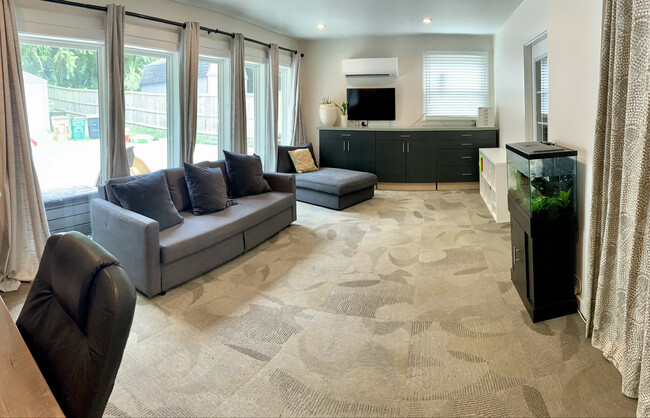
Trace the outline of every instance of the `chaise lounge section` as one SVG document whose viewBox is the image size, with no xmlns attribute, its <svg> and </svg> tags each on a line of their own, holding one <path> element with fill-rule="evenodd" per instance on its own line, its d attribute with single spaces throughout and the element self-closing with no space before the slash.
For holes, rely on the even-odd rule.
<svg viewBox="0 0 650 418">
<path fill-rule="evenodd" d="M 337 210 L 341 210 L 372 198 L 378 179 L 375 174 L 344 169 L 327 167 L 319 168 L 318 171 L 298 174 L 288 152 L 297 149 L 309 149 L 314 161 L 316 161 L 312 144 L 308 143 L 299 146 L 278 146 L 277 172 L 296 174 L 296 200 Z"/>
<path fill-rule="evenodd" d="M 137 289 L 150 298 L 202 274 L 248 251 L 288 226 L 297 219 L 296 212 L 295 176 L 288 174 L 264 173 L 264 178 L 271 188 L 270 192 L 233 199 L 237 204 L 221 211 L 197 216 L 193 214 L 182 168 L 163 169 L 173 204 L 183 219 L 181 223 L 159 231 L 159 222 L 124 208 L 111 189 L 110 185 L 127 183 L 139 177 L 128 177 L 112 179 L 99 187 L 99 198 L 91 201 L 91 219 L 93 239 L 116 257 Z M 220 160 L 196 164 L 205 167 L 220 167 L 228 185 L 225 162 Z"/>
</svg>

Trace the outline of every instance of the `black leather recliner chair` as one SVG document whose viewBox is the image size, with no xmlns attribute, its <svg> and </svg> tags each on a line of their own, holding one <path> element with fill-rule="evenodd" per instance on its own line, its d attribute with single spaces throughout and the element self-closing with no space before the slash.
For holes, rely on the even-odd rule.
<svg viewBox="0 0 650 418">
<path fill-rule="evenodd" d="M 16 324 L 41 371 L 65 415 L 69 417 L 98 417 L 102 415 L 112 391 L 116 375 L 120 365 L 132 322 L 136 299 L 135 289 L 116 259 L 104 249 L 89 238 L 76 232 L 53 236 L 48 239 L 36 277 Z"/>
</svg>

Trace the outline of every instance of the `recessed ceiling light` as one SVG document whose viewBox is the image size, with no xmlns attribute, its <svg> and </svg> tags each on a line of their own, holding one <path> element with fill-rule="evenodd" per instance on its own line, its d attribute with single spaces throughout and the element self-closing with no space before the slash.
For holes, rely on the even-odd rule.
<svg viewBox="0 0 650 418">
<path fill-rule="evenodd" d="M 428 24 L 431 23 L 431 18 L 423 18 L 422 21 L 424 24 Z"/>
<path fill-rule="evenodd" d="M 324 24 L 320 23 L 317 25 L 317 29 L 320 30 L 322 30 L 326 28 L 326 26 Z"/>
</svg>

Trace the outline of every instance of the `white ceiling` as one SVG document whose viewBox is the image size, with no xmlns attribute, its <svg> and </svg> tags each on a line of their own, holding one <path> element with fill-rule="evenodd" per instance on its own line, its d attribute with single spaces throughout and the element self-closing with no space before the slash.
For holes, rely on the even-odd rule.
<svg viewBox="0 0 650 418">
<path fill-rule="evenodd" d="M 356 36 L 405 35 L 438 33 L 457 34 L 494 34 L 523 0 L 174 0 L 181 3 L 196 5 L 219 13 L 252 23 L 275 32 L 297 38 L 310 39 L 342 38 Z M 429 24 L 421 23 L 423 17 L 430 17 L 433 21 Z M 319 22 L 325 24 L 326 28 L 322 31 L 315 28 Z"/>
</svg>

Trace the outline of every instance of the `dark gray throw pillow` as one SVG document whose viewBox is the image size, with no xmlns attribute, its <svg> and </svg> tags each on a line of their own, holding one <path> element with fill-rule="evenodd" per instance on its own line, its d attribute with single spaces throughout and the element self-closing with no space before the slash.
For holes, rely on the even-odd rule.
<svg viewBox="0 0 650 418">
<path fill-rule="evenodd" d="M 177 224 L 183 221 L 172 201 L 165 176 L 163 171 L 158 171 L 141 176 L 135 180 L 122 184 L 110 184 L 113 192 L 119 201 L 122 207 L 155 220 L 159 223 L 159 231 Z"/>
<path fill-rule="evenodd" d="M 255 154 L 251 156 L 243 154 L 232 153 L 224 150 L 226 167 L 231 197 L 236 198 L 259 194 L 272 191 L 268 183 L 263 177 L 262 163 L 260 157 Z"/>
<path fill-rule="evenodd" d="M 185 179 L 192 207 L 192 211 L 194 215 L 201 215 L 223 210 L 227 207 L 228 199 L 223 173 L 219 167 L 213 168 L 196 166 L 192 164 L 184 163 L 184 171 Z"/>
</svg>

